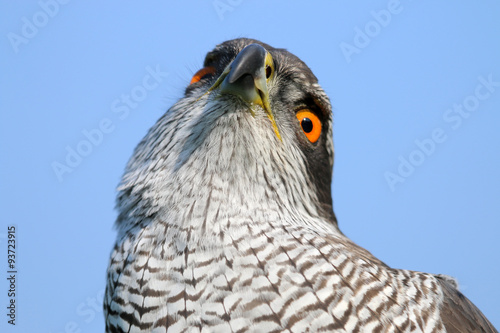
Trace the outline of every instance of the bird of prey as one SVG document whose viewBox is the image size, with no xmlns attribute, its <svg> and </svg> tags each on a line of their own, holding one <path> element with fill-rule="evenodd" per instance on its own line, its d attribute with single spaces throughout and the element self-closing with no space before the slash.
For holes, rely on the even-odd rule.
<svg viewBox="0 0 500 333">
<path fill-rule="evenodd" d="M 339 230 L 332 206 L 331 185 L 333 161 L 332 117 L 329 99 L 306 64 L 286 50 L 275 48 L 256 40 L 242 38 L 224 42 L 206 55 L 203 68 L 194 75 L 182 98 L 161 117 L 135 149 L 119 186 L 117 228 L 118 234 L 108 267 L 104 309 L 106 332 L 498 332 L 474 305 L 457 290 L 454 280 L 446 276 L 391 268 L 349 239 Z"/>
</svg>

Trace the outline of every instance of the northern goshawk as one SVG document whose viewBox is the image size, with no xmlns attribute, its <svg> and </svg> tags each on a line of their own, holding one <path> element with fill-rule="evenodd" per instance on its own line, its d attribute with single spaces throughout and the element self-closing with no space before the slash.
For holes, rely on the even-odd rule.
<svg viewBox="0 0 500 333">
<path fill-rule="evenodd" d="M 162 116 L 136 148 L 119 186 L 117 227 L 118 237 L 109 264 L 104 305 L 107 332 L 453 332 L 497 332 L 476 307 L 457 290 L 454 280 L 444 276 L 391 268 L 351 241 L 339 230 L 332 206 L 331 187 L 333 158 L 331 103 L 311 71 L 300 59 L 283 49 L 277 49 L 255 40 L 241 38 L 224 42 L 207 54 L 203 68 L 195 74 L 183 97 Z"/>
</svg>

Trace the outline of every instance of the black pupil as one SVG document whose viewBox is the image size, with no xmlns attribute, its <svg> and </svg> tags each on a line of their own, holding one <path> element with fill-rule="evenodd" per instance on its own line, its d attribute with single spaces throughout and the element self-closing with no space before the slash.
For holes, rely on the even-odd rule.
<svg viewBox="0 0 500 333">
<path fill-rule="evenodd" d="M 301 122 L 301 125 L 304 132 L 309 133 L 313 130 L 313 122 L 308 118 L 303 118 Z"/>
<path fill-rule="evenodd" d="M 266 67 L 266 79 L 267 79 L 271 76 L 272 72 L 272 70 L 270 66 L 268 64 Z"/>
</svg>

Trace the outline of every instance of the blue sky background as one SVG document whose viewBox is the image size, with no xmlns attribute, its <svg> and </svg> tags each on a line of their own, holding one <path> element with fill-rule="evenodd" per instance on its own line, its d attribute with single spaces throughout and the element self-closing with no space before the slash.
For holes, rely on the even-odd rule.
<svg viewBox="0 0 500 333">
<path fill-rule="evenodd" d="M 224 40 L 249 36 L 295 53 L 311 67 L 334 104 L 334 138 L 336 149 L 333 192 L 335 210 L 342 230 L 353 240 L 393 267 L 452 275 L 458 279 L 462 290 L 500 329 L 500 129 L 500 19 L 499 1 L 434 2 L 430 1 L 373 1 L 369 3 L 319 2 L 314 6 L 304 3 L 225 0 L 182 2 L 91 2 L 19 1 L 0 1 L 0 95 L 1 185 L 0 260 L 1 276 L 6 275 L 6 226 L 17 224 L 18 291 L 17 295 L 17 332 L 100 332 L 104 327 L 101 307 L 107 261 L 116 236 L 113 229 L 115 189 L 132 150 L 157 119 L 181 96 L 193 73 L 201 66 L 205 53 Z M 15 331 L 6 323 L 7 279 L 0 278 L 0 332 Z M 154 88 L 144 90 L 143 79 L 153 70 L 160 71 Z M 68 150 L 79 150 L 87 155 L 67 162 Z M 54 171 L 54 163 L 67 166 L 63 173 Z M 123 95 L 133 95 L 129 106 L 122 101 Z M 94 143 L 89 144 L 85 132 L 94 134 Z M 386 179 L 391 172 L 392 186 Z M 462 115 L 453 110 L 462 107 Z"/>
</svg>

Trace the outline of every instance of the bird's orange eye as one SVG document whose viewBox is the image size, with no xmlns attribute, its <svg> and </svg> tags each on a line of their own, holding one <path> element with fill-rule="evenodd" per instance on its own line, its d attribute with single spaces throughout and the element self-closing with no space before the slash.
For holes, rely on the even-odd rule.
<svg viewBox="0 0 500 333">
<path fill-rule="evenodd" d="M 197 71 L 192 78 L 190 82 L 190 84 L 196 83 L 203 79 L 204 78 L 213 75 L 215 72 L 215 68 L 211 66 L 207 66 Z"/>
<path fill-rule="evenodd" d="M 315 143 L 319 139 L 322 129 L 322 125 L 320 119 L 312 112 L 308 109 L 304 109 L 297 112 L 296 116 L 300 123 L 302 129 L 304 133 L 310 142 Z"/>
</svg>

